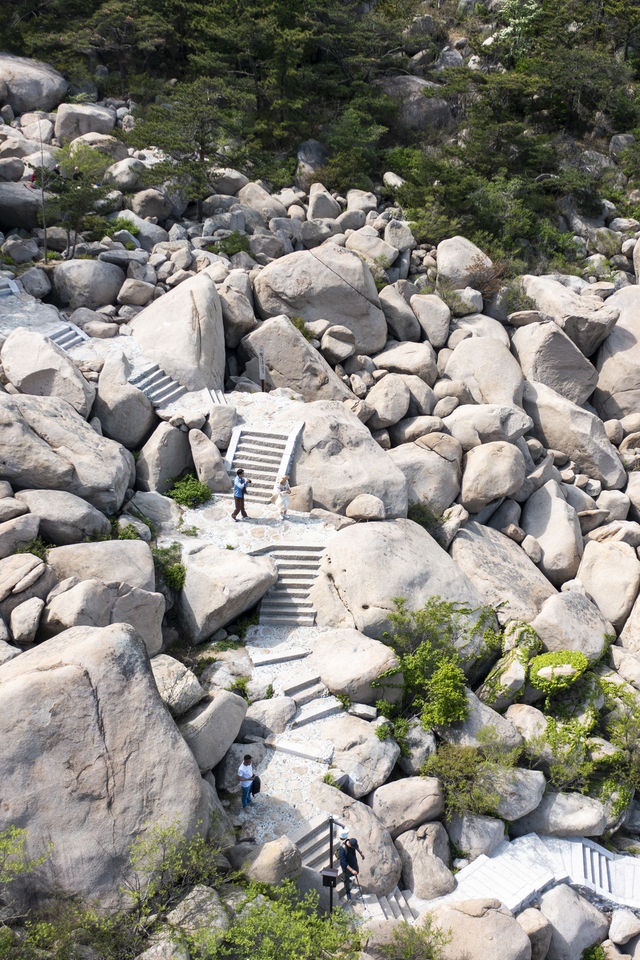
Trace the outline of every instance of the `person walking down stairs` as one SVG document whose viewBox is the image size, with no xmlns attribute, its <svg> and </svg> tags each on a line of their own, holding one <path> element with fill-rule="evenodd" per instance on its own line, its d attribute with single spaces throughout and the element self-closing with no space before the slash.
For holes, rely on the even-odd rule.
<svg viewBox="0 0 640 960">
<path fill-rule="evenodd" d="M 248 518 L 245 508 L 244 499 L 247 486 L 252 482 L 244 477 L 244 470 L 240 467 L 236 472 L 236 477 L 234 481 L 233 494 L 234 495 L 235 509 L 231 515 L 234 522 L 237 522 L 237 516 L 239 512 L 243 520 Z"/>
<path fill-rule="evenodd" d="M 340 833 L 341 844 L 338 853 L 340 865 L 342 870 L 346 897 L 348 901 L 352 901 L 351 892 L 352 882 L 358 880 L 359 868 L 357 857 L 358 852 L 364 861 L 365 857 L 358 845 L 358 841 L 354 838 L 349 838 L 349 832 L 345 827 Z"/>
</svg>

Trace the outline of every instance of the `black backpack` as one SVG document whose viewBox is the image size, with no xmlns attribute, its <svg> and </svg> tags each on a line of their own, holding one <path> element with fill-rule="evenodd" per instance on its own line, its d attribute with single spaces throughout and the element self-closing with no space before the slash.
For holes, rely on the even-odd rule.
<svg viewBox="0 0 640 960">
<path fill-rule="evenodd" d="M 252 783 L 251 791 L 252 797 L 260 793 L 261 787 L 261 781 L 259 776 L 254 776 Z"/>
</svg>

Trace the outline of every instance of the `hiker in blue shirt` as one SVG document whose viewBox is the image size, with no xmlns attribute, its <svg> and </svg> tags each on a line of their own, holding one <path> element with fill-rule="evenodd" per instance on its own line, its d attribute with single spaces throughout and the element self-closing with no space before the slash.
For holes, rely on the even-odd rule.
<svg viewBox="0 0 640 960">
<path fill-rule="evenodd" d="M 241 519 L 248 519 L 244 504 L 244 500 L 246 488 L 251 481 L 244 478 L 244 470 L 240 467 L 236 473 L 236 477 L 234 481 L 233 494 L 234 495 L 235 509 L 232 514 L 232 518 L 236 523 L 238 513 L 241 513 Z"/>
<path fill-rule="evenodd" d="M 353 878 L 357 881 L 359 870 L 357 858 L 357 852 L 364 860 L 364 856 L 361 851 L 355 838 L 349 838 L 348 831 L 345 827 L 340 833 L 341 844 L 338 853 L 340 865 L 343 875 L 346 897 L 348 901 L 351 901 L 351 886 Z"/>
</svg>

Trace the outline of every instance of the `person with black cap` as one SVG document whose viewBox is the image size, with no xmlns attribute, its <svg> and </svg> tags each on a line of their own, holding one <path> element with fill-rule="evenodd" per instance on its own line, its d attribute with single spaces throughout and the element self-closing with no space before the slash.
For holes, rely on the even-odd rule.
<svg viewBox="0 0 640 960">
<path fill-rule="evenodd" d="M 339 860 L 343 875 L 346 897 L 348 901 L 351 901 L 351 886 L 353 878 L 358 879 L 359 867 L 357 859 L 358 852 L 364 861 L 364 855 L 358 845 L 357 839 L 349 837 L 349 832 L 347 828 L 343 828 L 340 832 L 340 838 L 342 842 L 338 852 Z"/>
</svg>

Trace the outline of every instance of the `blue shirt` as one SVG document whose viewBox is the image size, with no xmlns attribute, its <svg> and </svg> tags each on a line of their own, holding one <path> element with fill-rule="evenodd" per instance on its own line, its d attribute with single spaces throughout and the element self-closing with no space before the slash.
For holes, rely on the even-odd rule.
<svg viewBox="0 0 640 960">
<path fill-rule="evenodd" d="M 342 870 L 346 872 L 347 865 L 357 870 L 358 866 L 356 854 L 356 850 L 352 847 L 347 847 L 346 844 L 341 844 L 338 851 L 339 862 Z"/>
<path fill-rule="evenodd" d="M 246 489 L 247 481 L 243 478 L 236 476 L 234 481 L 233 492 L 234 497 L 239 498 L 243 497 Z"/>
</svg>

